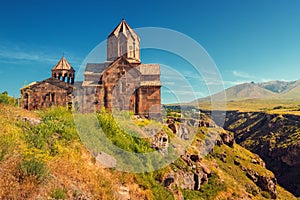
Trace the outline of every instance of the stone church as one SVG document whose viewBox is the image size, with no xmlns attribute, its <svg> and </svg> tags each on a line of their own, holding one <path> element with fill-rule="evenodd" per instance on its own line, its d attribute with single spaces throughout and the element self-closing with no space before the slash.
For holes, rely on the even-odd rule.
<svg viewBox="0 0 300 200">
<path fill-rule="evenodd" d="M 40 82 L 35 82 L 30 84 L 26 86 L 21 89 L 21 107 L 25 109 L 32 110 L 51 107 L 52 106 L 67 106 L 71 108 L 72 106 L 73 95 L 72 94 L 74 85 L 75 75 L 75 71 L 73 68 L 63 56 L 59 62 L 52 68 L 52 77 L 44 80 Z"/>
<path fill-rule="evenodd" d="M 75 97 L 75 107 L 83 112 L 88 112 L 101 109 L 103 106 L 110 111 L 126 110 L 138 115 L 142 115 L 148 117 L 156 117 L 161 115 L 161 95 L 160 66 L 157 64 L 142 64 L 140 57 L 140 38 L 123 19 L 116 28 L 108 35 L 107 42 L 107 59 L 105 63 L 87 63 L 84 74 L 84 81 L 81 83 L 76 83 L 76 89 L 74 93 Z"/>
<path fill-rule="evenodd" d="M 109 111 L 115 111 L 124 110 L 139 115 L 152 118 L 158 118 L 161 114 L 161 93 L 160 66 L 157 64 L 142 64 L 140 57 L 140 38 L 123 19 L 114 30 L 108 35 L 107 42 L 107 60 L 103 63 L 87 63 L 84 74 L 84 81 L 78 82 L 74 82 L 75 76 L 75 71 L 64 57 L 52 68 L 52 77 L 41 82 L 37 82 L 29 85 L 21 89 L 22 107 L 26 109 L 37 109 L 54 105 L 71 106 L 74 104 L 74 108 L 81 112 L 93 112 L 105 108 Z"/>
</svg>

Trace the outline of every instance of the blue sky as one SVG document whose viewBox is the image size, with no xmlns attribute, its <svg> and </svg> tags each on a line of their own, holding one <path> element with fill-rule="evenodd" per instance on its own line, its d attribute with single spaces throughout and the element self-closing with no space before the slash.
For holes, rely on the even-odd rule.
<svg viewBox="0 0 300 200">
<path fill-rule="evenodd" d="M 299 80 L 300 68 L 300 1 L 294 0 L 285 1 L 273 0 L 253 0 L 171 1 L 81 1 L 41 1 L 35 0 L 21 1 L 21 0 L 0 1 L 0 92 L 6 90 L 15 97 L 19 96 L 19 88 L 31 82 L 44 79 L 50 76 L 51 67 L 55 65 L 61 57 L 63 52 L 74 68 L 78 69 L 83 60 L 95 46 L 102 42 L 123 17 L 132 28 L 147 27 L 163 27 L 178 31 L 192 38 L 203 46 L 216 64 L 226 87 L 239 83 L 253 81 L 257 82 L 272 80 Z M 207 90 L 196 87 L 198 97 L 208 95 Z M 144 61 L 151 62 L 151 57 L 145 54 Z M 193 85 L 197 85 L 197 80 L 191 80 Z M 159 54 L 154 61 L 160 62 Z M 162 56 L 160 60 L 165 60 L 169 57 Z M 175 62 L 169 61 L 169 66 Z"/>
</svg>

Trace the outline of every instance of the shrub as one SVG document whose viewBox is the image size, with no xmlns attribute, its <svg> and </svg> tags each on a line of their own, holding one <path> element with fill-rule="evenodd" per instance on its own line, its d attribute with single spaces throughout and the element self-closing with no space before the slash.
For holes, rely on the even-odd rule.
<svg viewBox="0 0 300 200">
<path fill-rule="evenodd" d="M 79 139 L 78 135 L 73 118 L 72 113 L 65 108 L 59 107 L 54 107 L 39 112 L 42 119 L 42 123 L 38 125 L 32 126 L 31 124 L 22 122 L 19 125 L 22 127 L 26 142 L 30 147 L 35 148 L 49 152 L 53 156 L 59 153 L 57 147 L 62 146 L 66 146 L 72 142 Z"/>
<path fill-rule="evenodd" d="M 12 97 L 10 97 L 6 91 L 4 93 L 3 91 L 0 95 L 0 103 L 12 105 L 15 105 L 16 103 L 16 99 Z"/>
<path fill-rule="evenodd" d="M 64 107 L 52 107 L 52 108 L 45 110 L 39 114 L 42 118 L 43 124 L 42 122 L 43 127 L 41 127 L 45 130 L 46 129 L 53 135 L 57 135 L 55 136 L 67 142 L 79 139 L 75 125 L 73 116 L 71 112 L 71 111 Z"/>
<path fill-rule="evenodd" d="M 10 133 L 12 132 L 5 134 L 6 135 L 1 135 L 0 140 L 0 162 L 4 160 L 11 155 L 15 146 L 15 145 L 17 138 L 14 133 Z"/>
<path fill-rule="evenodd" d="M 43 161 L 32 156 L 30 158 L 26 158 L 22 159 L 22 160 L 18 167 L 19 171 L 19 177 L 20 181 L 24 180 L 26 178 L 30 177 L 34 177 L 37 184 L 38 184 L 42 183 L 48 179 L 49 175 L 49 171 L 47 166 Z"/>
<path fill-rule="evenodd" d="M 67 192 L 65 188 L 56 188 L 52 190 L 51 193 L 51 197 L 58 200 L 62 200 L 66 199 L 66 194 Z"/>
<path fill-rule="evenodd" d="M 149 152 L 153 151 L 153 150 L 150 146 L 150 142 L 142 138 L 132 136 L 138 134 L 133 131 L 135 130 L 122 130 L 115 119 L 114 118 L 112 114 L 106 113 L 105 111 L 101 111 L 103 112 L 97 114 L 97 117 L 100 125 L 107 138 L 110 139 L 113 144 L 125 150 L 138 153 Z"/>
</svg>

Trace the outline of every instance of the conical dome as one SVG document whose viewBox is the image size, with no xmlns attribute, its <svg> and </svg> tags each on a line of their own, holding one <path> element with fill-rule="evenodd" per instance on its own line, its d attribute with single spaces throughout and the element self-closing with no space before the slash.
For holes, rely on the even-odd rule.
<svg viewBox="0 0 300 200">
<path fill-rule="evenodd" d="M 109 35 L 107 39 L 107 61 L 113 61 L 122 56 L 126 57 L 129 61 L 134 62 L 140 62 L 140 39 L 138 35 L 134 32 L 124 19 L 118 24 L 118 25 Z"/>
<path fill-rule="evenodd" d="M 75 70 L 73 68 L 65 58 L 64 55 L 60 60 L 52 69 L 52 77 L 53 77 L 60 80 L 65 81 L 63 82 L 67 81 L 67 83 L 71 83 L 72 84 L 74 83 L 75 75 Z"/>
<path fill-rule="evenodd" d="M 74 70 L 67 60 L 66 60 L 64 56 L 60 59 L 60 61 L 51 69 L 54 70 Z"/>
</svg>

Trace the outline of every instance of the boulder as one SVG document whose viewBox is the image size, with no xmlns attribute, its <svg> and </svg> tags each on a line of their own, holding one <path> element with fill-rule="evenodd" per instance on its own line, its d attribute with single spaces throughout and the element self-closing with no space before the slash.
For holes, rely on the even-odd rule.
<svg viewBox="0 0 300 200">
<path fill-rule="evenodd" d="M 230 147 L 233 147 L 235 140 L 234 141 L 234 136 L 229 134 L 230 133 L 221 133 L 220 136 L 222 139 L 223 143 Z"/>
<path fill-rule="evenodd" d="M 115 194 L 117 200 L 130 200 L 130 192 L 129 188 L 123 185 L 122 185 L 120 186 L 119 187 L 119 188 L 116 194 L 116 196 Z"/>
<path fill-rule="evenodd" d="M 180 181 L 179 181 L 179 185 L 181 189 L 188 189 L 193 190 L 195 186 L 194 175 L 192 172 L 184 172 L 179 176 L 179 180 L 182 180 Z"/>
<path fill-rule="evenodd" d="M 43 121 L 39 118 L 36 118 L 24 116 L 22 119 L 22 121 L 28 122 L 32 125 L 37 125 L 41 123 Z"/>
</svg>

